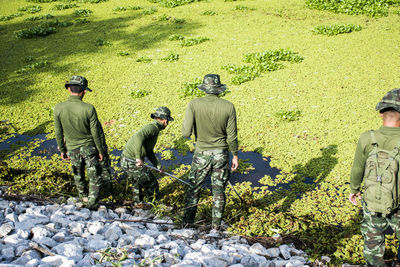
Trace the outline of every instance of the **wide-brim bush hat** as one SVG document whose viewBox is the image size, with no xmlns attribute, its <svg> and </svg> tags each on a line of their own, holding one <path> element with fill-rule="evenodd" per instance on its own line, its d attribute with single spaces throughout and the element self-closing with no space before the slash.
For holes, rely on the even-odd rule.
<svg viewBox="0 0 400 267">
<path fill-rule="evenodd" d="M 65 88 L 67 88 L 71 85 L 79 85 L 83 90 L 92 91 L 89 87 L 88 89 L 88 82 L 86 78 L 82 76 L 81 76 L 76 75 L 71 77 L 70 81 L 67 81 L 65 84 Z"/>
<path fill-rule="evenodd" d="M 225 84 L 221 84 L 220 77 L 218 74 L 208 74 L 204 76 L 203 83 L 199 85 L 198 84 L 198 88 L 207 94 L 219 94 L 225 91 L 227 88 Z"/>
<path fill-rule="evenodd" d="M 172 121 L 174 120 L 171 116 L 171 112 L 168 107 L 160 106 L 162 107 L 158 107 L 155 112 L 151 114 L 151 118 L 153 119 L 157 117 L 158 118 L 164 119 L 168 121 Z"/>
<path fill-rule="evenodd" d="M 400 112 L 400 89 L 396 88 L 388 92 L 376 106 L 376 110 L 378 111 L 382 110 L 386 108 L 392 108 L 399 112 Z"/>
</svg>

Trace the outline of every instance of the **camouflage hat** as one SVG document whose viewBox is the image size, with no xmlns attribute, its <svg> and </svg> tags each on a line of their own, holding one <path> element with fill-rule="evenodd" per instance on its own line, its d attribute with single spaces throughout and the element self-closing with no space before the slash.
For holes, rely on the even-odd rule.
<svg viewBox="0 0 400 267">
<path fill-rule="evenodd" d="M 204 76 L 203 83 L 198 86 L 199 89 L 203 91 L 207 94 L 219 94 L 225 91 L 227 88 L 225 84 L 221 84 L 220 80 L 220 76 L 216 74 L 208 74 Z"/>
<path fill-rule="evenodd" d="M 151 118 L 153 119 L 157 117 L 163 119 L 168 120 L 166 121 L 171 121 L 175 120 L 171 117 L 171 112 L 167 107 L 161 106 L 162 107 L 158 107 L 155 112 L 151 114 Z"/>
<path fill-rule="evenodd" d="M 379 111 L 386 108 L 392 108 L 399 112 L 400 112 L 400 89 L 394 89 L 390 91 L 389 91 L 376 106 L 376 110 Z"/>
<path fill-rule="evenodd" d="M 82 76 L 78 76 L 76 75 L 71 77 L 70 81 L 68 81 L 65 83 L 65 87 L 68 88 L 69 85 L 79 85 L 83 90 L 92 91 L 91 89 L 86 86 L 88 86 L 88 82 L 86 78 Z"/>
</svg>

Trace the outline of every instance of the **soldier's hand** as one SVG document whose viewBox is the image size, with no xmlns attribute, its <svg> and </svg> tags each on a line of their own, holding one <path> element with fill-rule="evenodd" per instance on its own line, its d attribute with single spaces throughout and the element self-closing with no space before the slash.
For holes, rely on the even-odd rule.
<svg viewBox="0 0 400 267">
<path fill-rule="evenodd" d="M 353 205 L 357 205 L 357 198 L 360 199 L 361 199 L 361 192 L 356 193 L 358 194 L 350 194 L 349 196 L 349 200 Z"/>
<path fill-rule="evenodd" d="M 160 167 L 159 170 L 160 170 L 160 174 L 164 174 L 165 171 L 163 167 Z"/>
<path fill-rule="evenodd" d="M 233 172 L 233 171 L 237 170 L 237 169 L 239 165 L 238 156 L 236 155 L 237 156 L 233 156 L 232 161 L 231 171 Z"/>
<path fill-rule="evenodd" d="M 141 167 L 145 164 L 144 163 L 143 160 L 139 159 L 136 159 L 136 166 Z"/>
<path fill-rule="evenodd" d="M 62 153 L 60 154 L 62 159 L 65 160 L 70 160 L 70 159 L 67 153 L 60 152 Z"/>
<path fill-rule="evenodd" d="M 102 155 L 104 154 L 98 154 L 98 157 L 100 162 L 103 161 L 104 156 Z"/>
</svg>

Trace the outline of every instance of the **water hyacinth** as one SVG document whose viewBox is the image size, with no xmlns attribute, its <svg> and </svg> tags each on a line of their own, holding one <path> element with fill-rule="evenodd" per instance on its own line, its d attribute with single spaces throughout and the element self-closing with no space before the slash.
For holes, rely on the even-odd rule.
<svg viewBox="0 0 400 267">
<path fill-rule="evenodd" d="M 349 24 L 336 24 L 332 25 L 328 25 L 330 26 L 323 25 L 317 26 L 312 32 L 316 34 L 320 34 L 330 36 L 346 33 L 349 33 L 355 31 L 361 31 L 362 29 L 363 28 L 359 25 Z"/>
</svg>

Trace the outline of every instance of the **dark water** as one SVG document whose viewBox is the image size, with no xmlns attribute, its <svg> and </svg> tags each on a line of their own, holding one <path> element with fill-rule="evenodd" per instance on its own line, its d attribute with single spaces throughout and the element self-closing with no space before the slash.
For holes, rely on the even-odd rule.
<svg viewBox="0 0 400 267">
<path fill-rule="evenodd" d="M 251 163 L 254 169 L 245 174 L 235 173 L 231 173 L 230 182 L 233 184 L 240 182 L 251 182 L 253 186 L 263 186 L 257 181 L 266 175 L 268 175 L 273 179 L 280 173 L 279 169 L 270 167 L 270 159 L 263 157 L 259 154 L 254 152 L 246 152 L 238 151 L 239 159 L 247 160 L 246 163 Z M 34 142 L 35 139 L 44 140 L 32 153 L 33 156 L 40 156 L 48 159 L 54 154 L 58 154 L 57 145 L 55 139 L 46 140 L 46 134 L 40 134 L 35 136 L 19 135 L 10 138 L 0 144 L 0 151 L 3 153 L 11 149 L 11 144 L 25 146 L 30 142 Z M 180 155 L 176 150 L 172 150 L 175 160 L 161 160 L 161 164 L 166 167 L 181 164 L 190 165 L 194 153 L 189 152 L 185 155 Z M 110 152 L 116 156 L 120 156 L 122 151 L 115 149 Z M 208 187 L 210 183 L 210 179 L 209 176 L 204 185 Z M 282 187 L 287 188 L 290 184 L 286 184 L 282 185 L 278 185 L 277 187 Z M 313 183 L 312 179 L 306 179 L 306 183 Z M 160 159 L 160 153 L 156 156 Z"/>
</svg>

